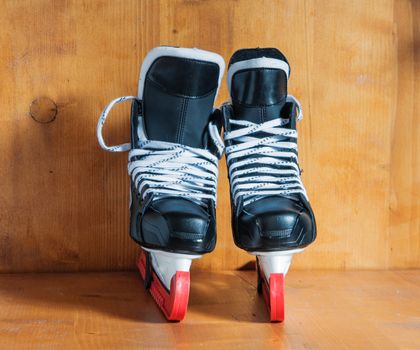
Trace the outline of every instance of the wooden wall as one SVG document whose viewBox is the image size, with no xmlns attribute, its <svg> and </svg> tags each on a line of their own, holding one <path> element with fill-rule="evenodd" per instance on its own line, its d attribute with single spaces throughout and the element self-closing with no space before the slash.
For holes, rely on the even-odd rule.
<svg viewBox="0 0 420 350">
<path fill-rule="evenodd" d="M 367 269 L 420 267 L 420 2 L 403 0 L 271 1 L 238 0 L 234 1 L 127 1 L 40 0 L 36 1 L 2 0 L 0 42 L 0 272 L 29 271 L 119 270 L 133 267 L 137 249 L 128 236 L 128 177 L 126 173 L 127 154 L 110 154 L 98 149 L 95 132 L 98 115 L 107 102 L 120 95 L 136 94 L 139 66 L 147 51 L 160 44 L 198 47 L 220 53 L 227 60 L 235 50 L 243 47 L 270 46 L 278 47 L 285 53 L 292 65 L 290 91 L 302 101 L 305 115 L 299 126 L 300 157 L 304 180 L 317 217 L 319 239 L 305 253 L 296 257 L 294 268 Z M 221 161 L 218 212 L 218 244 L 215 252 L 202 259 L 195 267 L 216 270 L 238 268 L 252 259 L 233 245 L 230 228 L 230 206 L 225 164 Z M 128 141 L 128 105 L 115 111 L 105 131 L 108 142 Z M 225 80 L 217 103 L 228 99 Z M 39 97 L 46 97 L 52 101 L 45 106 L 42 99 L 30 104 Z"/>
</svg>

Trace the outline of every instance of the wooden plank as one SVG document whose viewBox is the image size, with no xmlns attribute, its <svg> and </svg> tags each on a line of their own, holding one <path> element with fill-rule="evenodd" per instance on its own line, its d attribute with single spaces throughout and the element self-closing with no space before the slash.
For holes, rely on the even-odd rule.
<svg viewBox="0 0 420 350">
<path fill-rule="evenodd" d="M 300 271 L 290 273 L 286 280 L 286 294 L 287 298 L 286 321 L 282 324 L 270 324 L 263 300 L 256 293 L 255 272 L 193 272 L 189 310 L 186 319 L 181 323 L 167 323 L 142 285 L 137 273 L 20 274 L 0 276 L 0 348 L 9 350 L 20 349 L 161 349 L 165 348 L 194 349 L 280 349 L 419 349 L 418 336 L 420 305 L 419 270 L 389 272 L 344 272 Z"/>
<path fill-rule="evenodd" d="M 304 145 L 304 157 L 310 157 L 312 171 L 305 173 L 313 204 L 318 219 L 319 237 L 316 247 L 296 259 L 297 267 L 311 266 L 321 268 L 332 266 L 344 268 L 379 268 L 387 266 L 388 235 L 388 212 L 390 140 L 391 121 L 394 109 L 395 85 L 397 80 L 395 46 L 393 35 L 393 3 L 389 1 L 379 3 L 355 1 L 337 2 L 312 1 L 307 3 L 308 37 L 309 90 L 310 124 L 303 123 L 303 138 L 310 142 Z"/>
<path fill-rule="evenodd" d="M 1 75 L 7 81 L 0 97 L 7 107 L 2 114 L 0 169 L 1 182 L 1 239 L 0 270 L 5 271 L 27 271 L 120 269 L 132 266 L 137 249 L 127 235 L 128 179 L 126 172 L 126 154 L 109 155 L 98 148 L 95 131 L 98 115 L 106 103 L 117 96 L 135 93 L 138 79 L 139 62 L 150 49 L 158 44 L 159 4 L 146 1 L 125 3 L 72 1 L 66 2 L 34 1 L 9 2 L 5 3 L 0 20 L 8 29 L 0 34 L 4 46 L 1 55 Z M 58 116 L 50 124 L 39 124 L 28 116 L 29 104 L 38 96 L 47 96 L 58 104 Z M 109 142 L 127 141 L 129 129 L 126 105 L 116 112 L 105 132 Z"/>
<path fill-rule="evenodd" d="M 162 44 L 199 47 L 221 53 L 227 62 L 232 53 L 241 47 L 274 46 L 285 52 L 292 65 L 290 92 L 302 100 L 305 117 L 299 128 L 299 145 L 304 181 L 317 216 L 319 235 L 317 243 L 295 259 L 294 268 L 376 268 L 420 266 L 419 154 L 420 150 L 418 81 L 420 77 L 418 59 L 418 4 L 414 1 L 276 1 L 272 0 L 202 1 L 84 1 L 11 0 L 3 2 L 0 20 L 3 29 L 0 33 L 0 103 L 2 107 L 0 139 L 0 271 L 44 271 L 117 270 L 133 268 L 137 249 L 128 236 L 126 154 L 107 154 L 98 148 L 95 136 L 95 127 L 98 115 L 105 104 L 114 97 L 135 93 L 140 62 L 152 47 Z M 195 264 L 195 268 L 215 270 L 238 268 L 253 259 L 233 245 L 230 226 L 230 204 L 225 162 L 221 160 L 218 198 L 218 244 L 215 252 Z M 104 133 L 109 142 L 125 142 L 128 134 L 128 105 L 116 109 Z M 40 96 L 46 96 L 57 105 L 57 116 L 49 123 L 39 123 L 29 116 L 30 103 Z M 228 99 L 225 82 L 218 103 Z M 43 115 L 34 117 L 44 122 Z"/>
<path fill-rule="evenodd" d="M 389 263 L 391 267 L 420 266 L 420 137 L 420 27 L 418 19 L 420 15 L 420 3 L 415 1 L 395 1 L 395 7 L 396 39 L 398 43 L 398 70 L 397 101 L 392 126 L 390 200 L 390 259 Z"/>
</svg>

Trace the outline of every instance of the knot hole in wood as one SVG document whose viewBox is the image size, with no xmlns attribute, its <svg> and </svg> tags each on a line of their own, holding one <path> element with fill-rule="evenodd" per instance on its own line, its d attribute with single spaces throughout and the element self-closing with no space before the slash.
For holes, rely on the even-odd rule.
<svg viewBox="0 0 420 350">
<path fill-rule="evenodd" d="M 32 101 L 30 108 L 30 115 L 33 120 L 39 123 L 43 123 L 44 124 L 53 122 L 56 118 L 58 111 L 57 104 L 51 99 L 47 97 L 41 96 Z"/>
</svg>

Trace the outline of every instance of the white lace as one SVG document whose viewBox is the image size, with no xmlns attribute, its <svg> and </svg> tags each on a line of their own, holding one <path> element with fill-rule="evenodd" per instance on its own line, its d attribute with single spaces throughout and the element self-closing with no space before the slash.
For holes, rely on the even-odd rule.
<svg viewBox="0 0 420 350">
<path fill-rule="evenodd" d="M 217 127 L 213 123 L 209 123 L 209 134 L 217 150 L 218 158 L 207 150 L 163 141 L 148 140 L 145 134 L 142 119 L 139 122 L 139 148 L 131 149 L 130 143 L 113 146 L 106 146 L 102 134 L 102 128 L 110 111 L 114 105 L 129 100 L 135 100 L 139 98 L 132 96 L 125 96 L 113 100 L 104 109 L 98 121 L 97 128 L 97 136 L 100 146 L 105 150 L 112 152 L 120 152 L 130 150 L 129 157 L 128 172 L 143 200 L 148 194 L 153 193 L 155 198 L 167 196 L 187 197 L 196 201 L 211 199 L 216 203 L 216 194 L 218 171 L 218 160 L 222 155 L 224 148 Z"/>
<path fill-rule="evenodd" d="M 225 141 L 231 141 L 231 145 L 226 147 L 227 163 L 229 172 L 231 191 L 234 204 L 237 208 L 240 199 L 242 198 L 244 206 L 265 196 L 274 195 L 286 195 L 300 193 L 307 197 L 300 175 L 297 157 L 297 130 L 282 128 L 290 120 L 278 118 L 259 124 L 243 120 L 230 119 L 230 125 L 237 129 L 224 134 Z M 288 96 L 286 102 L 295 102 L 298 113 L 297 121 L 303 117 L 301 106 L 297 99 L 292 96 Z M 268 136 L 262 137 L 249 136 L 256 133 L 264 133 Z M 284 140 L 290 138 L 295 141 Z"/>
</svg>

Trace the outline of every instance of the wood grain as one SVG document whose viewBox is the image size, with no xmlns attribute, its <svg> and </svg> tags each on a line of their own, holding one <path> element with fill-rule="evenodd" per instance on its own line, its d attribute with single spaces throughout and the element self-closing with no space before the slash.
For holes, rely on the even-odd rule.
<svg viewBox="0 0 420 350">
<path fill-rule="evenodd" d="M 278 47 L 285 53 L 292 65 L 290 92 L 302 101 L 305 116 L 299 127 L 300 157 L 304 181 L 317 217 L 319 237 L 316 243 L 295 259 L 294 268 L 303 269 L 322 268 L 347 269 L 420 267 L 420 49 L 419 2 L 406 0 L 338 1 L 305 0 L 293 1 L 262 0 L 210 1 L 179 0 L 141 1 L 87 1 L 7 0 L 2 2 L 0 41 L 0 123 L 0 272 L 120 270 L 134 268 L 137 246 L 128 238 L 128 177 L 126 173 L 127 154 L 109 154 L 101 151 L 96 143 L 95 128 L 98 116 L 104 105 L 114 97 L 136 93 L 139 67 L 143 58 L 150 49 L 158 45 L 194 46 L 220 53 L 227 61 L 235 50 L 243 47 L 268 46 Z M 250 261 L 251 257 L 234 246 L 231 235 L 229 191 L 225 161 L 221 160 L 218 200 L 218 243 L 216 251 L 195 264 L 195 268 L 217 270 L 238 268 Z M 104 132 L 109 143 L 128 140 L 128 105 L 115 110 Z M 49 123 L 49 113 L 38 120 L 30 115 L 31 102 L 46 97 L 57 105 L 57 115 Z M 224 102 L 228 97 L 225 82 L 217 102 Z"/>
<path fill-rule="evenodd" d="M 290 273 L 286 280 L 286 323 L 270 324 L 263 300 L 256 293 L 255 272 L 236 272 L 193 272 L 189 309 L 185 320 L 181 323 L 167 323 L 159 310 L 135 273 L 20 274 L 0 276 L 0 349 L 14 350 L 39 349 L 252 349 L 419 349 L 418 335 L 420 306 L 420 271 L 344 272 L 322 272 L 298 271 Z"/>
<path fill-rule="evenodd" d="M 399 74 L 397 88 L 397 96 L 396 109 L 392 121 L 391 160 L 390 167 L 391 171 L 390 188 L 390 247 L 389 264 L 396 267 L 411 266 L 420 266 L 420 142 L 420 25 L 418 19 L 420 15 L 420 4 L 417 0 L 411 3 L 406 1 L 396 1 L 394 9 L 394 13 L 398 38 L 398 60 Z"/>
</svg>

